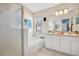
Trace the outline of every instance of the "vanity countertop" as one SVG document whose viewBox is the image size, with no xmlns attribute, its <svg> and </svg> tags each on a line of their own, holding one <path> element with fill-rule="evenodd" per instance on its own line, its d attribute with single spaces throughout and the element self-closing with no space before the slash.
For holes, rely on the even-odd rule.
<svg viewBox="0 0 79 59">
<path fill-rule="evenodd" d="M 52 35 L 63 36 L 74 36 L 72 37 L 76 36 L 74 37 L 79 37 L 79 33 L 77 36 L 77 34 L 73 34 L 63 33 L 49 33 L 46 35 Z"/>
</svg>

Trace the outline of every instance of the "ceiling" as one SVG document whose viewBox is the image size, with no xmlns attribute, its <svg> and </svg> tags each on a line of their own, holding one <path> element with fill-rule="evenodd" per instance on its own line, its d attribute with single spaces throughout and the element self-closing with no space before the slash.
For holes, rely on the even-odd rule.
<svg viewBox="0 0 79 59">
<path fill-rule="evenodd" d="M 34 13 L 37 12 L 41 11 L 48 8 L 53 7 L 61 3 L 23 3 L 22 5 L 24 6 Z"/>
</svg>

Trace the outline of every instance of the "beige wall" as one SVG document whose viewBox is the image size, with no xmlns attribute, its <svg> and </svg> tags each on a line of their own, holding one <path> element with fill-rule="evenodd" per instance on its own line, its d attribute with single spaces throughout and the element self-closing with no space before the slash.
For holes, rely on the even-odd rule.
<svg viewBox="0 0 79 59">
<path fill-rule="evenodd" d="M 32 21 L 32 28 L 28 30 L 30 31 L 28 32 L 33 32 L 33 13 L 25 7 L 24 10 L 24 18 L 29 19 Z"/>
<path fill-rule="evenodd" d="M 30 19 L 32 21 L 32 25 L 31 29 L 28 29 L 28 30 L 24 28 L 24 55 L 28 55 L 28 42 L 29 38 L 32 38 L 33 30 L 33 16 L 32 12 L 25 7 L 23 9 L 24 13 L 24 17 L 23 15 L 24 19 L 27 18 L 25 19 Z"/>
<path fill-rule="evenodd" d="M 66 8 L 73 9 L 78 8 L 79 6 L 79 4 L 77 3 L 64 3 L 57 5 L 53 7 L 49 8 L 39 12 L 35 13 L 35 16 L 39 15 L 44 16 L 46 16 L 54 13 L 55 11 Z"/>
</svg>

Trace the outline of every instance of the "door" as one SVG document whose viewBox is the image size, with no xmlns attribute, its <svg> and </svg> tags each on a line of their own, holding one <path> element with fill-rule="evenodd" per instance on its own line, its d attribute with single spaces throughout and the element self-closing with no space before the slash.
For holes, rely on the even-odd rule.
<svg viewBox="0 0 79 59">
<path fill-rule="evenodd" d="M 53 35 L 52 38 L 52 49 L 56 50 L 60 50 L 60 45 L 59 36 L 57 36 Z"/>
<path fill-rule="evenodd" d="M 51 35 L 46 35 L 45 40 L 45 47 L 51 49 L 52 49 L 52 43 L 53 43 Z"/>
<path fill-rule="evenodd" d="M 45 47 L 48 48 L 55 50 L 59 50 L 59 44 L 60 46 L 59 40 L 59 36 L 52 35 L 48 35 L 47 37 L 46 35 L 45 43 Z"/>
<path fill-rule="evenodd" d="M 60 48 L 61 52 L 63 52 L 69 54 L 70 54 L 70 37 L 64 36 L 62 36 L 61 39 L 61 44 Z"/>
<path fill-rule="evenodd" d="M 79 37 L 75 37 L 74 40 L 71 40 L 71 55 L 75 55 L 79 56 Z"/>
</svg>

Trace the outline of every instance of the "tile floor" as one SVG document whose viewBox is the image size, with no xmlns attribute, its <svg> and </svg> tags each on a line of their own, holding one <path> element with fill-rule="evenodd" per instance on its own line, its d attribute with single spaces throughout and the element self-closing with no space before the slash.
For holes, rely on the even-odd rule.
<svg viewBox="0 0 79 59">
<path fill-rule="evenodd" d="M 32 54 L 32 56 L 68 56 L 64 54 L 56 51 L 50 50 L 46 48 L 43 48 L 38 51 Z"/>
</svg>

